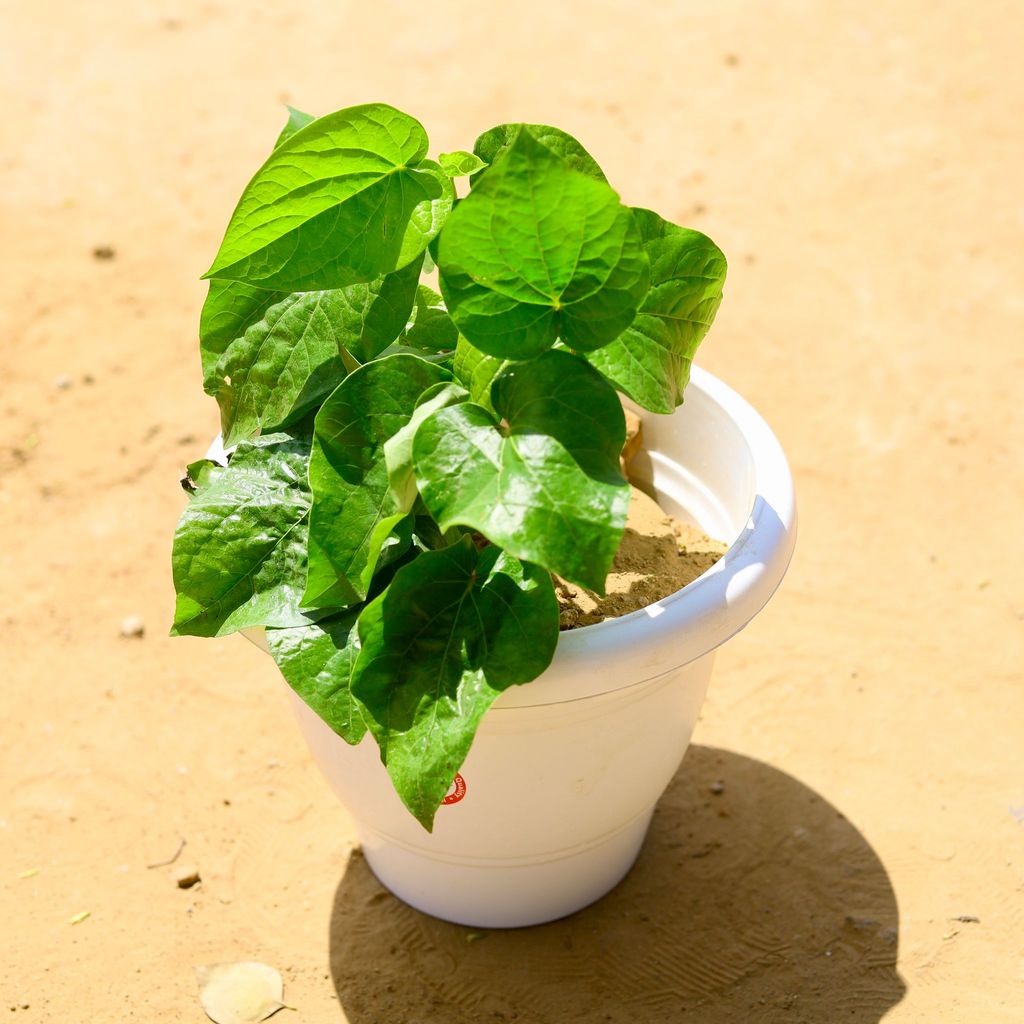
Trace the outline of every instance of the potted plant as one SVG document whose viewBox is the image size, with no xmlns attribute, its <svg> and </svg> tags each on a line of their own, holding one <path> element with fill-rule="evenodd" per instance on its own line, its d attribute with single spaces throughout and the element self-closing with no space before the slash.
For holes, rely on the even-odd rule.
<svg viewBox="0 0 1024 1024">
<path fill-rule="evenodd" d="M 416 120 L 384 104 L 368 104 L 315 119 L 294 110 L 271 155 L 243 192 L 213 265 L 199 329 L 205 388 L 220 404 L 223 446 L 189 467 L 183 483 L 190 495 L 174 540 L 175 635 L 219 636 L 240 630 L 270 651 L 289 684 L 295 710 L 314 755 L 355 818 L 369 863 L 384 883 L 415 907 L 477 927 L 532 924 L 564 915 L 599 897 L 621 878 L 637 855 L 655 803 L 681 761 L 703 697 L 715 649 L 759 611 L 785 573 L 795 536 L 792 485 L 784 457 L 766 424 L 733 391 L 689 365 L 721 302 L 726 260 L 707 236 L 622 204 L 591 155 L 566 132 L 540 125 L 502 125 L 481 135 L 472 150 L 427 159 L 427 135 Z M 619 465 L 626 432 L 621 396 L 644 413 L 645 446 L 630 475 L 666 508 L 733 542 L 724 557 L 692 585 L 634 613 L 561 635 L 553 576 L 600 594 L 624 532 L 631 491 Z M 469 176 L 468 195 L 459 200 L 452 180 Z M 440 295 L 420 280 L 436 266 Z"/>
</svg>

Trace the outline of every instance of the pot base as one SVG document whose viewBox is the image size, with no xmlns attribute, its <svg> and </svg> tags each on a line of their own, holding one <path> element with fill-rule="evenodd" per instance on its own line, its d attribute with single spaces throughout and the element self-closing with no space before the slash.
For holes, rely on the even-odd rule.
<svg viewBox="0 0 1024 1024">
<path fill-rule="evenodd" d="M 376 878 L 397 897 L 426 914 L 460 925 L 487 929 L 524 927 L 541 924 L 570 915 L 602 898 L 626 876 L 639 855 L 653 812 L 652 807 L 611 834 L 581 849 L 557 852 L 544 859 L 492 861 L 443 859 L 418 853 L 383 838 L 364 836 L 363 853 Z"/>
</svg>

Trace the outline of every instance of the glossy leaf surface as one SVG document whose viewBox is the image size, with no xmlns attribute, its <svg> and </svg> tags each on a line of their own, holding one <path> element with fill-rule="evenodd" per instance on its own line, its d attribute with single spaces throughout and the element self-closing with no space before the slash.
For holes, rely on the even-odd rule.
<svg viewBox="0 0 1024 1024">
<path fill-rule="evenodd" d="M 455 198 L 451 181 L 434 162 L 424 160 L 428 143 L 423 127 L 413 118 L 384 104 L 367 104 L 317 118 L 278 146 L 247 186 L 230 221 L 220 249 L 206 277 L 235 279 L 267 289 L 293 291 L 331 289 L 371 280 L 402 267 L 421 253 L 439 230 Z"/>
<path fill-rule="evenodd" d="M 456 379 L 469 391 L 472 401 L 493 413 L 494 409 L 491 403 L 491 386 L 496 376 L 511 363 L 507 360 L 488 355 L 475 347 L 463 337 L 459 337 L 456 347 L 453 362 L 453 372 Z"/>
<path fill-rule="evenodd" d="M 497 377 L 490 391 L 498 419 L 479 405 L 466 403 L 437 411 L 425 420 L 414 437 L 413 454 L 418 488 L 426 506 L 443 530 L 459 524 L 477 531 L 513 555 L 538 564 L 574 582 L 603 593 L 605 579 L 622 535 L 629 503 L 629 487 L 618 473 L 617 458 L 625 435 L 624 416 L 612 388 L 579 357 L 553 351 L 533 362 L 514 364 Z M 567 403 L 584 395 L 596 420 Z"/>
<path fill-rule="evenodd" d="M 468 391 L 456 383 L 442 383 L 424 391 L 409 421 L 383 445 L 388 473 L 389 483 L 394 500 L 400 510 L 407 512 L 413 508 L 418 493 L 413 462 L 412 448 L 415 434 L 421 423 L 437 410 L 463 403 L 470 397 Z"/>
<path fill-rule="evenodd" d="M 268 290 L 254 287 L 239 281 L 211 280 L 200 318 L 200 350 L 204 379 L 204 390 L 215 397 L 223 382 L 219 369 L 220 359 L 233 341 L 243 337 L 248 329 L 261 321 L 270 308 L 289 296 L 288 292 Z"/>
<path fill-rule="evenodd" d="M 375 357 L 396 339 L 407 321 L 416 292 L 419 270 L 419 260 L 374 282 L 328 291 L 292 293 L 271 307 L 238 338 L 230 342 L 214 367 L 212 388 L 221 408 L 222 434 L 226 445 L 288 424 L 318 406 L 346 375 L 346 353 L 363 363 Z"/>
<path fill-rule="evenodd" d="M 711 326 L 722 299 L 727 263 L 720 249 L 702 233 L 671 224 L 649 210 L 633 210 L 651 266 L 651 287 L 629 329 L 608 345 L 587 355 L 589 360 L 616 386 L 643 407 L 657 413 L 670 413 L 681 403 L 694 353 Z"/>
<path fill-rule="evenodd" d="M 454 350 L 458 339 L 458 330 L 448 313 L 441 296 L 425 285 L 418 286 L 411 318 L 401 339 L 402 343 L 409 347 L 435 353 Z"/>
<path fill-rule="evenodd" d="M 218 372 L 218 361 L 231 342 L 243 336 L 248 328 L 259 321 L 270 307 L 287 297 L 288 293 L 257 288 L 240 281 L 211 280 L 200 318 L 200 349 L 204 379 L 204 390 L 215 397 L 224 380 Z M 275 148 L 313 120 L 311 116 L 288 106 L 288 119 L 275 143 Z"/>
<path fill-rule="evenodd" d="M 351 693 L 351 679 L 358 654 L 356 622 L 360 608 L 336 618 L 287 629 L 268 629 L 265 635 L 270 651 L 287 682 L 312 710 L 349 744 L 357 744 L 367 729 L 358 705 Z"/>
<path fill-rule="evenodd" d="M 546 668 L 553 656 L 558 633 L 557 605 L 549 574 L 490 547 L 479 553 L 467 537 L 449 548 L 424 553 L 398 571 L 388 589 L 361 612 L 358 626 L 361 648 L 352 685 L 399 796 L 421 823 L 430 831 L 435 813 L 468 752 L 481 717 L 507 686 L 532 680 Z"/>
<path fill-rule="evenodd" d="M 306 480 L 310 441 L 276 433 L 239 445 L 226 470 L 202 474 L 192 499 L 182 513 L 174 539 L 172 565 L 177 597 L 172 635 L 220 636 L 255 625 L 292 626 L 306 623 L 312 618 L 299 608 L 306 568 L 307 519 L 311 500 Z"/>
<path fill-rule="evenodd" d="M 308 292 L 291 294 L 268 309 L 262 318 L 228 346 L 217 365 L 219 384 L 216 395 L 221 411 L 221 424 L 224 443 L 227 447 L 266 430 L 283 426 L 319 405 L 347 374 L 337 340 L 341 327 L 340 311 L 344 304 L 337 292 Z"/>
<path fill-rule="evenodd" d="M 348 376 L 323 405 L 316 417 L 309 476 L 313 494 L 309 544 L 309 568 L 303 605 L 310 607 L 344 606 L 365 598 L 384 542 L 405 514 L 391 495 L 383 445 L 408 422 L 422 391 L 451 377 L 444 369 L 414 355 L 399 354 L 369 362 Z"/>
<path fill-rule="evenodd" d="M 420 258 L 395 272 L 368 283 L 352 285 L 340 290 L 338 343 L 361 363 L 375 358 L 399 338 L 409 319 L 416 299 L 421 265 Z"/>
<path fill-rule="evenodd" d="M 590 351 L 608 343 L 631 323 L 649 284 L 649 264 L 631 213 L 606 184 L 570 168 L 562 159 L 522 130 L 502 158 L 482 175 L 469 196 L 458 204 L 439 239 L 437 257 L 442 295 L 459 330 L 479 349 L 498 358 L 528 359 L 543 353 L 560 338 L 571 348 Z"/>
</svg>

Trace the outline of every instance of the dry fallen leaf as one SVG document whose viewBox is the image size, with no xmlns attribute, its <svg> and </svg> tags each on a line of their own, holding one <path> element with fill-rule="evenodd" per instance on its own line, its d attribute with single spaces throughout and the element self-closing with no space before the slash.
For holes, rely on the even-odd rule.
<svg viewBox="0 0 1024 1024">
<path fill-rule="evenodd" d="M 282 1002 L 283 984 L 280 974 L 273 968 L 263 963 L 251 961 L 198 966 L 196 971 L 201 1003 L 209 1018 L 217 1024 L 256 1024 L 267 1019 L 286 1005 Z"/>
</svg>

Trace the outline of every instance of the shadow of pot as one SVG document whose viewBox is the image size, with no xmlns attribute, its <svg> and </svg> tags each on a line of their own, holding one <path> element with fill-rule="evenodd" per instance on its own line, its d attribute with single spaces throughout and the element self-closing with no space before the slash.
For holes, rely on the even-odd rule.
<svg viewBox="0 0 1024 1024">
<path fill-rule="evenodd" d="M 386 891 L 356 852 L 335 896 L 330 933 L 331 970 L 339 1000 L 351 1024 L 477 1024 L 488 1020 L 556 1024 L 603 1022 L 638 1024 L 693 1019 L 705 1024 L 733 1024 L 737 1021 L 875 1024 L 903 997 L 905 987 L 897 972 L 898 908 L 886 871 L 867 842 L 833 805 L 795 779 L 760 762 L 730 752 L 697 746 L 691 749 L 657 809 L 646 843 L 632 873 L 604 899 L 571 917 L 534 928 L 479 932 L 419 913 Z"/>
</svg>

